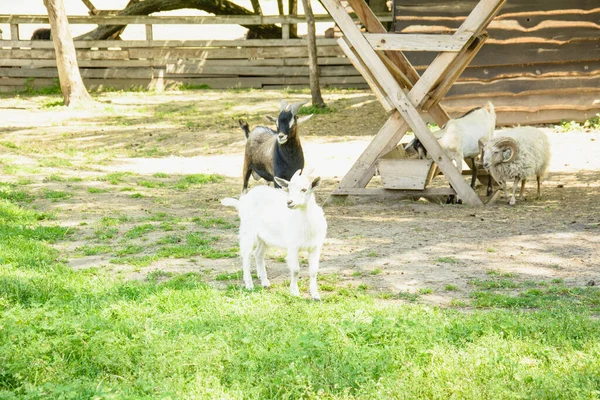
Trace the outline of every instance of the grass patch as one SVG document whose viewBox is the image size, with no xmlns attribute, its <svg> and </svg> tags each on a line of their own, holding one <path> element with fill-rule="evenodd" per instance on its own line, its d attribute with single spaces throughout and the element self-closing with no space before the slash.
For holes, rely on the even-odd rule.
<svg viewBox="0 0 600 400">
<path fill-rule="evenodd" d="M 133 176 L 133 174 L 129 172 L 113 172 L 115 173 L 110 173 L 103 177 L 99 178 L 100 181 L 104 181 L 109 183 L 113 185 L 117 185 L 126 181 L 126 178 Z"/>
<path fill-rule="evenodd" d="M 187 175 L 178 180 L 174 187 L 177 189 L 182 190 L 188 189 L 191 186 L 208 184 L 209 183 L 216 183 L 221 182 L 225 179 L 223 176 L 214 174 L 194 174 L 192 175 Z"/>
<path fill-rule="evenodd" d="M 169 178 L 169 175 L 165 173 L 156 173 L 152 175 L 152 176 L 156 178 L 163 179 Z"/>
<path fill-rule="evenodd" d="M 47 189 L 42 190 L 42 196 L 47 199 L 52 200 L 50 201 L 56 202 L 61 200 L 65 200 L 73 196 L 71 195 L 73 194 L 63 191 Z"/>
<path fill-rule="evenodd" d="M 455 264 L 460 263 L 460 259 L 459 261 L 457 258 L 450 256 L 446 257 L 439 257 L 435 260 L 438 262 L 442 263 L 446 263 Z"/>
<path fill-rule="evenodd" d="M 110 191 L 108 189 L 104 189 L 92 187 L 89 187 L 87 190 L 89 193 L 94 194 L 106 193 Z"/>
<path fill-rule="evenodd" d="M 215 228 L 231 229 L 237 226 L 223 218 L 217 217 L 210 217 L 207 216 L 203 217 L 195 217 L 191 220 L 198 225 L 206 229 Z"/>
<path fill-rule="evenodd" d="M 134 227 L 127 231 L 123 236 L 129 239 L 133 239 L 138 238 L 148 233 L 149 232 L 156 230 L 155 226 L 151 224 L 143 224 Z"/>
<path fill-rule="evenodd" d="M 76 252 L 84 256 L 93 256 L 110 253 L 114 250 L 112 246 L 104 245 L 85 245 L 75 249 Z"/>
</svg>

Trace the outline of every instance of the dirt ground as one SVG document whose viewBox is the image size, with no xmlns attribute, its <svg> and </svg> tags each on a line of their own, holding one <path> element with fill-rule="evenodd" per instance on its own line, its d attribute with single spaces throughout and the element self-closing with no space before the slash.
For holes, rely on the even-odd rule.
<svg viewBox="0 0 600 400">
<path fill-rule="evenodd" d="M 55 212 L 59 223 L 76 228 L 77 236 L 56 245 L 74 268 L 100 267 L 126 272 L 128 277 L 141 278 L 154 270 L 207 272 L 212 277 L 219 273 L 240 271 L 239 259 L 167 258 L 140 268 L 109 263 L 109 255 L 76 256 L 76 249 L 88 243 L 96 223 L 101 217 L 126 215 L 136 220 L 160 212 L 183 219 L 199 215 L 221 218 L 238 226 L 234 211 L 220 206 L 219 199 L 240 194 L 244 137 L 236 122 L 240 115 L 256 125 L 264 113 L 277 114 L 279 97 L 292 100 L 309 99 L 308 93 L 241 91 L 194 91 L 157 94 L 131 93 L 108 93 L 99 97 L 99 106 L 73 112 L 52 105 L 58 99 L 0 97 L 0 180 L 13 184 L 29 179 L 24 190 L 34 194 L 50 190 L 72 192 L 72 196 L 58 201 L 38 196 L 32 204 L 37 209 Z M 464 205 L 447 205 L 423 199 L 398 201 L 373 198 L 350 198 L 345 204 L 328 204 L 325 209 L 329 227 L 319 272 L 324 276 L 335 277 L 339 284 L 366 287 L 369 291 L 421 293 L 421 301 L 442 305 L 468 297 L 474 282 L 494 276 L 508 276 L 523 284 L 561 279 L 570 287 L 600 283 L 600 130 L 543 128 L 551 140 L 553 155 L 549 173 L 543 184 L 543 200 L 535 200 L 535 184 L 527 185 L 527 199 L 510 208 L 502 199 L 493 207 L 475 208 Z M 324 179 L 317 199 L 323 203 L 387 117 L 370 92 L 358 91 L 326 92 L 326 101 L 336 112 L 316 115 L 300 128 L 308 166 Z M 123 187 L 145 178 L 153 182 L 156 172 L 169 175 L 163 182 L 174 182 L 183 174 L 212 173 L 226 176 L 223 182 L 177 191 L 166 186 L 134 188 L 144 196 L 135 198 Z M 269 259 L 268 270 L 272 283 L 284 282 L 289 275 L 278 251 Z M 217 229 L 220 247 L 229 248 L 237 245 L 236 229 Z M 135 174 L 118 187 L 97 179 L 115 171 Z M 48 178 L 56 175 L 79 178 L 77 182 Z M 441 176 L 433 181 L 435 186 L 447 186 Z M 146 240 L 150 242 L 160 234 L 152 231 Z M 193 223 L 182 221 L 183 230 L 192 227 Z M 479 187 L 478 192 L 482 197 L 486 189 Z M 307 276 L 305 267 L 299 275 Z"/>
</svg>

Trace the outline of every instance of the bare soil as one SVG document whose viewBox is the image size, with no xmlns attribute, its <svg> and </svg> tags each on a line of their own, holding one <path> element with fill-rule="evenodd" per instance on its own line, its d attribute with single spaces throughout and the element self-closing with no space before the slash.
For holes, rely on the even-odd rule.
<svg viewBox="0 0 600 400">
<path fill-rule="evenodd" d="M 21 188 L 37 196 L 31 206 L 44 211 L 55 211 L 59 223 L 74 227 L 77 236 L 57 244 L 73 268 L 105 267 L 138 279 L 155 270 L 203 272 L 213 278 L 222 272 L 240 271 L 238 258 L 208 259 L 201 257 L 159 260 L 144 268 L 109 263 L 109 255 L 82 256 L 75 250 L 90 242 L 100 217 L 129 216 L 120 229 L 131 228 L 144 218 L 161 212 L 180 218 L 179 230 L 194 230 L 190 216 L 221 218 L 237 226 L 235 212 L 218 204 L 221 198 L 240 194 L 244 137 L 236 122 L 242 116 L 255 125 L 264 113 L 277 114 L 279 97 L 294 100 L 310 98 L 306 93 L 211 91 L 154 93 L 111 93 L 103 95 L 97 108 L 73 111 L 47 105 L 57 98 L 0 98 L 0 169 L 0 180 L 16 183 L 26 178 L 31 182 Z M 329 228 L 320 271 L 341 285 L 362 286 L 372 291 L 422 293 L 421 301 L 442 305 L 468 296 L 474 282 L 503 274 L 520 283 L 562 280 L 569 286 L 600 284 L 600 131 L 582 130 L 563 132 L 553 127 L 543 127 L 551 139 L 553 156 L 549 173 L 543 184 L 543 199 L 535 200 L 535 183 L 528 184 L 526 200 L 518 200 L 516 207 L 509 207 L 503 198 L 493 207 L 475 208 L 464 205 L 444 205 L 442 199 L 396 201 L 376 198 L 351 198 L 344 202 L 325 205 Z M 316 115 L 300 128 L 308 166 L 324 179 L 317 200 L 323 202 L 387 118 L 369 91 L 326 92 L 326 101 L 336 112 Z M 183 174 L 212 173 L 226 176 L 223 182 L 177 190 L 172 187 Z M 272 282 L 282 284 L 289 276 L 281 257 L 282 252 L 274 251 L 267 268 Z M 220 238 L 217 246 L 226 249 L 237 245 L 236 229 L 206 228 Z M 120 186 L 96 179 L 112 172 L 133 172 Z M 70 192 L 71 197 L 54 201 L 38 194 L 50 190 Z M 79 182 L 48 179 L 53 175 L 82 178 Z M 149 244 L 158 239 L 164 232 L 152 232 L 143 240 Z M 164 184 L 153 188 L 138 185 L 144 179 Z M 131 191 L 121 191 L 129 185 L 144 197 L 131 198 Z M 446 186 L 444 178 L 436 178 L 433 185 Z M 168 178 L 158 179 L 152 174 L 166 173 Z M 91 187 L 107 192 L 91 193 Z M 485 187 L 477 190 L 484 197 Z"/>
</svg>

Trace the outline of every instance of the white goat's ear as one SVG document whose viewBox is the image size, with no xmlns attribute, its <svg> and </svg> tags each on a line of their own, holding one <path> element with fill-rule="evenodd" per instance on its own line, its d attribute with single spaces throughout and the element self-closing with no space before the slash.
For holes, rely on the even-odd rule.
<svg viewBox="0 0 600 400">
<path fill-rule="evenodd" d="M 298 125 L 303 124 L 301 123 L 305 122 L 311 118 L 314 114 L 311 114 L 306 116 L 300 117 L 298 119 Z"/>
<path fill-rule="evenodd" d="M 312 189 L 314 189 L 321 184 L 320 183 L 321 178 L 319 177 L 317 177 L 313 179 L 311 186 Z"/>
<path fill-rule="evenodd" d="M 277 123 L 277 118 L 269 115 L 266 115 L 264 116 L 265 118 L 268 122 Z"/>
<path fill-rule="evenodd" d="M 289 184 L 289 181 L 286 180 L 278 177 L 274 177 L 275 182 L 281 187 L 284 188 L 288 188 Z"/>
</svg>

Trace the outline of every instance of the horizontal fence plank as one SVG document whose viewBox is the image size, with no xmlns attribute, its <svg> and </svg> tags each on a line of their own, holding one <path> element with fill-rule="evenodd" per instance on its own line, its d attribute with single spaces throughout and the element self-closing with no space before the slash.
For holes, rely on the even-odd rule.
<svg viewBox="0 0 600 400">
<path fill-rule="evenodd" d="M 468 66 L 473 67 L 508 65 L 518 65 L 538 63 L 548 63 L 582 61 L 594 61 L 600 59 L 600 43 L 589 41 L 579 41 L 566 44 L 541 44 L 521 43 L 506 45 L 490 43 L 486 43 Z M 435 54 L 424 52 L 405 52 L 407 57 L 413 65 L 419 68 L 423 68 L 429 65 L 435 57 Z"/>
<path fill-rule="evenodd" d="M 204 25 L 227 24 L 253 25 L 276 24 L 297 24 L 306 22 L 305 16 L 301 15 L 230 15 L 208 16 L 147 16 L 101 15 L 87 16 L 82 15 L 78 16 L 68 16 L 68 23 L 73 24 L 127 25 L 132 24 L 195 24 Z M 0 23 L 11 24 L 49 24 L 48 15 L 10 15 L 2 14 L 0 17 Z M 333 22 L 333 19 L 327 14 L 314 14 L 315 22 Z M 383 22 L 391 22 L 392 16 L 388 13 L 378 15 Z M 353 18 L 358 21 L 356 17 Z"/>
<path fill-rule="evenodd" d="M 584 77 L 555 77 L 544 79 L 519 78 L 505 79 L 500 80 L 489 83 L 468 81 L 469 82 L 459 82 L 452 87 L 446 96 L 446 99 L 463 96 L 472 96 L 474 92 L 481 95 L 500 94 L 538 93 L 541 92 L 547 93 L 568 91 L 571 90 L 581 92 L 587 90 L 595 90 L 595 88 L 600 88 L 600 75 Z"/>
<path fill-rule="evenodd" d="M 535 16 L 545 17 L 547 20 L 551 16 L 563 13 L 567 11 L 584 15 L 597 12 L 598 4 L 597 0 L 572 0 L 567 3 L 563 0 L 530 0 L 526 1 L 518 0 L 507 0 L 498 13 L 496 19 L 501 19 L 521 13 L 528 13 L 532 18 Z M 401 0 L 395 2 L 394 7 L 398 16 L 412 15 L 427 16 L 465 16 L 469 14 L 478 2 L 477 0 Z"/>
<path fill-rule="evenodd" d="M 306 47 L 308 42 L 304 39 L 250 39 L 246 40 L 142 40 L 94 40 L 90 41 L 84 40 L 73 41 L 76 49 L 107 48 L 121 49 L 130 48 L 149 48 L 147 47 L 162 48 L 180 47 L 187 48 L 248 47 Z M 52 41 L 10 40 L 0 40 L 0 47 L 13 48 L 52 49 L 54 48 Z M 336 46 L 336 39 L 328 38 L 317 38 L 317 46 Z"/>
</svg>

